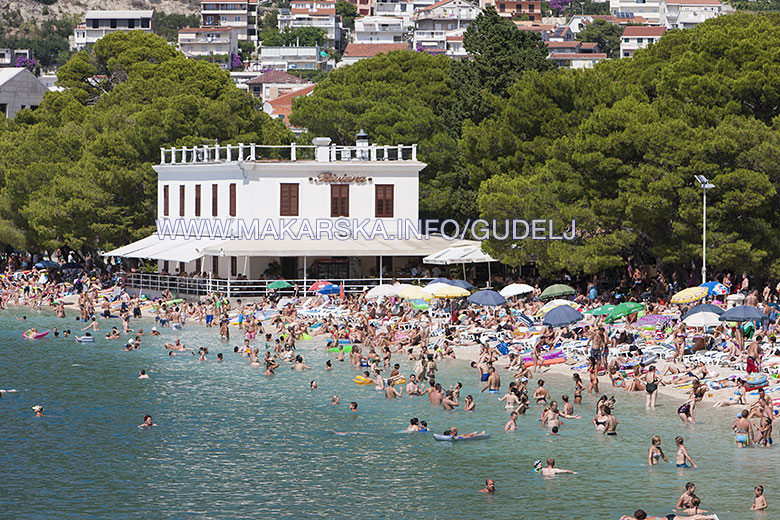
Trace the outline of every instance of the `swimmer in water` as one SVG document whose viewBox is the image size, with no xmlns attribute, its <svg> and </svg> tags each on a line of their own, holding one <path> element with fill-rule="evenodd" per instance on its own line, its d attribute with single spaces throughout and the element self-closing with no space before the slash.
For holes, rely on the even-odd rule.
<svg viewBox="0 0 780 520">
<path fill-rule="evenodd" d="M 546 462 L 547 466 L 540 471 L 542 475 L 547 476 L 554 476 L 560 474 L 576 474 L 576 472 L 569 470 L 559 468 L 555 468 L 555 458 L 548 458 Z"/>
<path fill-rule="evenodd" d="M 415 417 L 411 419 L 410 420 L 410 424 L 404 431 L 409 433 L 416 432 L 420 432 L 419 419 Z"/>
<path fill-rule="evenodd" d="M 510 418 L 507 422 L 504 429 L 505 432 L 509 432 L 517 430 L 517 422 L 518 414 L 517 412 L 513 412 L 510 414 Z"/>
<path fill-rule="evenodd" d="M 312 380 L 310 383 L 310 389 L 313 390 L 318 388 L 318 384 L 317 384 L 316 380 Z"/>
<path fill-rule="evenodd" d="M 536 399 L 537 404 L 545 404 L 550 397 L 549 393 L 544 387 L 545 381 L 540 379 L 537 383 L 538 387 L 533 394 L 533 399 Z"/>
<path fill-rule="evenodd" d="M 355 412 L 358 410 L 358 403 L 353 401 L 353 402 L 350 403 L 350 411 Z"/>
<path fill-rule="evenodd" d="M 141 428 L 155 427 L 157 426 L 154 422 L 153 424 L 152 416 L 148 414 L 144 416 L 144 422 L 138 427 Z"/>
<path fill-rule="evenodd" d="M 478 491 L 481 493 L 494 494 L 496 490 L 495 481 L 492 479 L 487 479 L 485 483 L 485 487 Z"/>
<path fill-rule="evenodd" d="M 144 369 L 141 369 L 139 374 L 138 379 L 147 379 L 151 378 L 149 376 Z"/>
<path fill-rule="evenodd" d="M 678 448 L 676 455 L 676 466 L 679 468 L 697 467 L 690 457 L 687 449 L 684 445 L 684 439 L 680 436 L 675 437 L 675 442 Z"/>
<path fill-rule="evenodd" d="M 444 431 L 443 435 L 448 436 L 463 438 L 469 438 L 477 436 L 485 435 L 485 429 L 481 432 L 473 432 L 468 434 L 464 434 L 460 435 L 456 427 L 452 427 L 445 431 Z"/>
<path fill-rule="evenodd" d="M 328 371 L 333 370 L 331 360 L 327 360 L 326 362 L 326 366 L 325 370 Z"/>
<path fill-rule="evenodd" d="M 37 417 L 43 417 L 43 415 L 44 407 L 40 405 L 35 405 L 31 408 L 35 413 L 36 418 Z"/>
<path fill-rule="evenodd" d="M 658 435 L 654 435 L 651 440 L 651 446 L 648 452 L 648 465 L 651 466 L 659 464 L 661 458 L 668 463 L 669 461 L 663 452 L 660 446 L 661 444 L 661 437 Z"/>
<path fill-rule="evenodd" d="M 466 412 L 471 412 L 475 411 L 475 404 L 472 396 L 471 395 L 467 395 L 465 399 L 465 404 L 464 408 Z"/>
<path fill-rule="evenodd" d="M 752 511 L 758 511 L 763 510 L 767 508 L 767 503 L 766 498 L 764 495 L 764 490 L 763 486 L 759 485 L 754 488 L 754 493 L 755 495 L 754 500 L 750 509 Z"/>
<path fill-rule="evenodd" d="M 295 359 L 295 362 L 291 368 L 291 369 L 299 371 L 308 370 L 306 369 L 311 370 L 311 369 L 312 368 L 305 364 L 305 363 L 301 355 L 297 355 Z"/>
</svg>

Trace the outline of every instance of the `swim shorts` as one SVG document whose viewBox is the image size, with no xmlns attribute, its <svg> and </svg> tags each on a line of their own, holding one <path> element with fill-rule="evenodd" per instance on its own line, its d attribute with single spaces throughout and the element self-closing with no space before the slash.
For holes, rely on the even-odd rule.
<svg viewBox="0 0 780 520">
<path fill-rule="evenodd" d="M 206 324 L 209 324 L 213 322 L 214 316 L 215 315 L 206 315 Z"/>
</svg>

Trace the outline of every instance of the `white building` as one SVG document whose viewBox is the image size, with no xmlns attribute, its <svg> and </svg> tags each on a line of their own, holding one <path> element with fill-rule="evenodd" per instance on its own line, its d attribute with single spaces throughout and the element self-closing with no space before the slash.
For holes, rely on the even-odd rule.
<svg viewBox="0 0 780 520">
<path fill-rule="evenodd" d="M 467 28 L 476 18 L 480 12 L 480 7 L 465 0 L 442 0 L 416 12 L 413 17 L 414 24 L 413 49 L 433 53 L 445 53 L 447 49 L 447 32 Z"/>
<path fill-rule="evenodd" d="M 88 44 L 93 44 L 107 34 L 119 31 L 140 30 L 146 32 L 152 32 L 152 26 L 153 10 L 89 10 L 85 16 L 85 22 L 76 26 L 73 34 L 70 38 L 70 50 L 81 50 Z"/>
<path fill-rule="evenodd" d="M 656 43 L 667 29 L 663 26 L 630 26 L 625 28 L 621 38 L 620 51 L 620 56 L 624 58 L 632 57 L 636 50 L 645 48 L 652 43 Z"/>
<path fill-rule="evenodd" d="M 47 89 L 45 85 L 26 68 L 20 67 L 0 68 L 0 115 L 12 119 L 18 111 L 24 108 L 34 109 L 39 106 Z"/>
<path fill-rule="evenodd" d="M 576 69 L 585 69 L 592 68 L 598 63 L 608 59 L 606 53 L 557 53 L 553 52 L 548 55 L 548 59 L 553 60 L 561 67 Z"/>
<path fill-rule="evenodd" d="M 413 23 L 412 18 L 415 11 L 428 7 L 436 3 L 435 0 L 375 0 L 374 11 L 374 15 L 379 16 L 391 16 L 401 18 L 404 27 L 408 30 L 413 27 Z"/>
<path fill-rule="evenodd" d="M 257 0 L 201 0 L 201 26 L 205 27 L 222 26 L 234 27 L 238 32 L 238 40 L 244 41 L 257 42 Z"/>
<path fill-rule="evenodd" d="M 271 47 L 262 46 L 260 50 L 260 63 L 261 69 L 273 68 L 279 70 L 320 70 L 325 71 L 330 68 L 327 53 L 324 48 L 318 46 L 308 47 Z"/>
<path fill-rule="evenodd" d="M 616 16 L 621 16 L 625 17 L 631 15 L 644 18 L 648 24 L 652 24 L 656 25 L 662 23 L 662 6 L 663 0 L 610 0 L 610 13 Z"/>
<path fill-rule="evenodd" d="M 21 57 L 29 60 L 34 58 L 34 52 L 30 49 L 22 49 L 0 48 L 0 67 L 15 67 L 17 58 Z"/>
<path fill-rule="evenodd" d="M 211 27 L 191 28 L 187 27 L 178 31 L 178 48 L 189 58 L 196 58 L 203 59 L 217 63 L 223 68 L 230 68 L 231 54 L 238 54 L 238 30 L 231 27 L 213 26 Z"/>
<path fill-rule="evenodd" d="M 333 48 L 339 48 L 341 39 L 341 23 L 340 18 L 336 13 L 336 0 L 292 0 L 290 9 L 283 9 L 278 16 L 278 26 L 280 31 L 288 27 L 292 28 L 315 27 L 325 31 L 329 46 Z"/>
<path fill-rule="evenodd" d="M 380 54 L 384 54 L 398 50 L 409 50 L 408 43 L 386 43 L 382 44 L 372 43 L 349 43 L 338 65 L 339 67 L 353 64 L 363 59 L 370 58 Z"/>
<path fill-rule="evenodd" d="M 159 233 L 105 254 L 118 257 L 156 259 L 160 269 L 169 272 L 207 272 L 213 277 L 235 277 L 240 273 L 250 279 L 260 279 L 271 262 L 280 261 L 283 275 L 287 279 L 302 278 L 313 272 L 318 279 L 358 278 L 378 274 L 381 266 L 396 262 L 400 265 L 458 243 L 440 238 L 423 239 L 398 227 L 398 221 L 416 224 L 418 217 L 419 172 L 427 165 L 417 160 L 415 145 L 385 147 L 369 143 L 368 137 L 361 133 L 355 146 L 333 146 L 328 138 L 314 139 L 314 146 L 292 146 L 286 149 L 253 145 L 204 146 L 161 150 L 161 163 L 154 168 L 158 176 L 158 220 L 168 231 Z M 195 238 L 175 231 L 176 221 L 190 227 L 217 221 L 232 222 L 240 237 Z"/>
<path fill-rule="evenodd" d="M 683 29 L 692 28 L 699 24 L 723 14 L 734 13 L 734 8 L 730 6 L 722 4 L 717 0 L 662 0 L 662 15 L 661 24 L 670 29 Z"/>
<path fill-rule="evenodd" d="M 407 27 L 401 17 L 387 16 L 369 16 L 355 19 L 355 26 L 353 32 L 353 42 L 358 44 L 367 43 L 389 44 L 396 43 L 401 43 L 405 41 L 407 31 Z"/>
</svg>

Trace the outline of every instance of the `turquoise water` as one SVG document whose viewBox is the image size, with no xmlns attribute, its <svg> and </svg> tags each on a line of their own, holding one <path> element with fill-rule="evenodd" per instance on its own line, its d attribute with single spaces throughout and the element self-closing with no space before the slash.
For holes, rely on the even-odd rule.
<svg viewBox="0 0 780 520">
<path fill-rule="evenodd" d="M 645 413 L 643 395 L 617 394 L 618 437 L 608 438 L 594 432 L 591 422 L 595 400 L 587 398 L 578 411 L 585 419 L 566 422 L 559 438 L 544 434 L 535 409 L 519 419 L 519 432 L 502 433 L 507 415 L 495 395 L 481 394 L 468 365 L 457 361 L 441 362 L 439 380 L 446 386 L 461 381 L 477 403 L 476 413 L 448 412 L 432 407 L 424 397 L 388 402 L 382 393 L 351 383 L 355 371 L 334 361 L 334 371 L 325 372 L 326 352 L 308 350 L 322 342 L 306 342 L 298 348 L 313 371 L 299 374 L 283 365 L 271 379 L 232 351 L 232 346 L 218 343 L 216 329 L 192 328 L 181 334 L 167 329 L 160 338 L 145 337 L 140 351 L 124 352 L 122 340 L 79 344 L 70 339 L 23 340 L 20 333 L 31 325 L 15 321 L 21 310 L 0 314 L 0 388 L 21 390 L 0 398 L 0 518 L 263 518 L 533 518 L 538 520 L 567 518 L 610 519 L 642 507 L 653 514 L 670 513 L 686 481 L 693 480 L 705 507 L 719 513 L 721 519 L 777 518 L 780 508 L 778 449 L 736 449 L 729 427 L 737 410 L 697 409 L 698 425 L 685 428 L 674 414 L 679 403 L 660 395 L 657 412 Z M 674 460 L 674 436 L 682 434 L 699 469 L 679 470 L 671 464 L 649 470 L 645 462 L 651 435 L 660 433 L 667 456 Z M 455 425 L 463 432 L 485 429 L 494 436 L 487 441 L 453 444 L 435 442 L 429 434 L 398 434 L 413 416 L 426 420 L 436 433 Z M 190 346 L 209 346 L 210 362 L 199 362 L 190 354 L 169 358 L 161 343 L 177 336 Z M 558 466 L 580 473 L 548 480 L 531 471 L 533 460 L 555 456 Z M 764 484 L 771 509 L 764 513 L 749 513 L 753 485 Z M 38 329 L 76 327 L 77 323 L 27 311 Z M 553 397 L 572 392 L 569 379 L 546 377 Z M 492 497 L 478 493 L 486 478 L 496 478 L 498 493 Z M 148 412 L 159 426 L 148 431 L 137 428 Z M 36 418 L 30 409 L 35 403 L 45 406 L 45 418 Z M 349 413 L 347 402 L 358 401 L 359 413 Z M 151 380 L 136 379 L 141 367 L 151 375 Z M 341 396 L 341 407 L 328 404 L 335 394 Z M 308 390 L 310 379 L 317 379 L 320 389 Z M 225 362 L 213 362 L 217 352 L 224 352 Z M 398 360 L 408 374 L 411 362 Z"/>
</svg>

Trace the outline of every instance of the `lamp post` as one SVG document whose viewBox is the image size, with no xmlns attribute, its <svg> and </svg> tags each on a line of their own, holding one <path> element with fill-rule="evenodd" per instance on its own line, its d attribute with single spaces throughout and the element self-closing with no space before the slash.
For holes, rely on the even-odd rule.
<svg viewBox="0 0 780 520">
<path fill-rule="evenodd" d="M 706 207 L 707 201 L 706 196 L 707 190 L 716 187 L 710 183 L 708 179 L 702 175 L 695 175 L 695 179 L 696 181 L 702 189 L 703 195 L 703 218 L 702 241 L 702 267 L 701 271 L 702 275 L 702 283 L 707 283 L 706 270 L 706 226 L 707 222 L 706 211 Z"/>
</svg>

